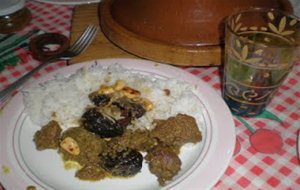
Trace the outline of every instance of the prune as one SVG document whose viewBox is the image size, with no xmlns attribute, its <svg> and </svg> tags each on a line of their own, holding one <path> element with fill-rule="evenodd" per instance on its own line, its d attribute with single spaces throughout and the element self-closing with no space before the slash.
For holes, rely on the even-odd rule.
<svg viewBox="0 0 300 190">
<path fill-rule="evenodd" d="M 89 99 L 95 104 L 93 105 L 99 106 L 103 106 L 107 105 L 110 101 L 110 96 L 109 96 L 105 94 L 98 94 L 97 92 L 93 92 L 95 93 L 91 93 L 89 96 Z"/>
<path fill-rule="evenodd" d="M 143 157 L 141 153 L 137 151 L 132 149 L 127 149 L 129 150 L 124 150 L 120 152 L 116 153 L 115 157 L 110 155 L 104 156 L 100 156 L 101 160 L 101 164 L 103 168 L 109 172 L 114 176 L 121 176 L 125 177 L 128 176 L 132 176 L 136 174 L 140 171 L 142 167 Z"/>
<path fill-rule="evenodd" d="M 98 135 L 102 138 L 109 138 L 113 137 L 120 136 L 124 133 L 124 127 L 119 124 L 114 118 L 107 116 L 105 116 L 101 113 L 96 110 L 96 108 L 92 108 L 85 112 L 82 117 L 83 127 L 87 130 Z"/>
<path fill-rule="evenodd" d="M 140 104 L 134 103 L 130 103 L 130 111 L 133 118 L 138 118 L 142 117 L 145 113 L 146 112 L 144 108 Z"/>
<path fill-rule="evenodd" d="M 133 118 L 138 118 L 142 117 L 145 113 L 146 111 L 143 106 L 135 102 L 131 101 L 126 98 L 121 98 L 114 102 L 113 103 L 113 104 L 119 107 L 121 111 L 123 116 L 129 116 Z"/>
<path fill-rule="evenodd" d="M 129 125 L 131 121 L 131 117 L 127 116 L 128 117 L 125 117 L 121 119 L 117 120 L 117 121 L 119 124 L 120 125 L 125 128 L 125 127 Z"/>
</svg>

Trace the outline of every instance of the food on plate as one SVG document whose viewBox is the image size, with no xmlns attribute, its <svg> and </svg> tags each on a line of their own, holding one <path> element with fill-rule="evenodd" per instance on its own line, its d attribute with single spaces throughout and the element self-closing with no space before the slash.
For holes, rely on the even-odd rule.
<svg viewBox="0 0 300 190">
<path fill-rule="evenodd" d="M 118 136 L 122 135 L 124 131 L 124 127 L 116 120 L 112 117 L 103 113 L 104 112 L 99 111 L 95 108 L 92 108 L 85 112 L 83 116 L 83 125 L 85 129 L 100 136 L 101 137 L 106 138 Z"/>
<path fill-rule="evenodd" d="M 28 190 L 36 190 L 36 187 L 34 186 L 29 186 L 25 189 Z"/>
<path fill-rule="evenodd" d="M 40 150 L 48 149 L 53 148 L 53 149 L 58 148 L 59 144 L 60 136 L 60 134 L 62 130 L 57 122 L 52 120 L 46 125 L 41 128 L 41 130 L 37 131 L 34 136 L 34 139 L 37 149 Z"/>
<path fill-rule="evenodd" d="M 135 130 L 127 129 L 122 136 L 113 138 L 108 141 L 107 142 L 108 150 L 116 152 L 119 152 L 127 148 L 129 148 L 143 152 L 147 152 L 155 147 L 158 143 L 156 138 L 152 138 L 150 130 L 144 129 L 143 130 L 139 129 Z M 109 154 L 104 152 L 103 154 Z"/>
<path fill-rule="evenodd" d="M 165 184 L 167 180 L 171 180 L 180 170 L 181 166 L 181 160 L 173 149 L 167 146 L 156 146 L 154 149 L 150 150 L 146 157 L 146 160 L 149 161 L 149 170 L 158 177 L 158 180 L 161 185 Z"/>
<path fill-rule="evenodd" d="M 97 181 L 105 178 L 106 176 L 107 178 L 107 174 L 103 168 L 98 166 L 98 165 L 89 164 L 85 164 L 81 169 L 76 172 L 75 176 L 80 179 L 82 180 L 86 180 Z"/>
<path fill-rule="evenodd" d="M 132 120 L 142 117 L 149 108 L 151 104 L 151 102 L 147 100 L 140 97 L 140 92 L 132 88 L 125 86 L 125 82 L 121 80 L 117 80 L 113 86 L 101 85 L 99 89 L 89 95 L 89 99 L 93 102 L 96 107 L 89 109 L 84 113 L 82 122 L 84 127 L 89 131 L 99 135 L 100 137 L 107 138 L 118 136 L 121 136 L 124 132 L 124 130 L 128 124 L 129 125 Z M 146 101 L 148 104 L 144 105 Z"/>
<path fill-rule="evenodd" d="M 201 139 L 201 133 L 198 128 L 196 122 L 194 118 L 188 115 L 184 114 L 179 114 L 175 116 L 177 117 L 171 117 L 166 120 L 160 120 L 156 121 L 156 125 L 155 127 L 151 132 L 152 136 L 160 141 L 164 144 L 170 146 L 182 146 L 183 144 L 191 142 L 192 143 L 196 143 L 200 141 Z"/>
<path fill-rule="evenodd" d="M 126 177 L 135 175 L 136 174 L 140 171 L 142 167 L 143 157 L 141 153 L 133 149 L 126 149 L 119 152 L 112 152 L 106 155 L 101 155 L 101 166 L 106 170 L 109 172 L 114 176 L 122 176 Z"/>
<path fill-rule="evenodd" d="M 105 144 L 104 140 L 100 139 L 100 138 L 81 127 L 72 127 L 63 132 L 61 136 L 61 141 L 63 141 L 68 138 L 74 140 L 79 148 L 79 154 L 75 154 L 70 151 L 63 146 L 62 145 L 59 147 L 59 151 L 62 155 L 63 160 L 66 161 L 70 160 L 78 162 L 80 165 L 84 165 L 89 162 L 97 162 L 98 160 L 98 156 L 102 151 L 104 148 Z M 70 143 L 71 146 L 75 146 L 73 145 Z"/>
<path fill-rule="evenodd" d="M 170 80 L 159 79 L 134 73 L 118 66 L 105 69 L 92 68 L 91 70 L 81 70 L 67 78 L 59 77 L 42 84 L 38 87 L 33 87 L 24 93 L 25 109 L 33 123 L 43 127 L 34 134 L 34 142 L 38 150 L 51 149 L 56 149 L 61 156 L 66 168 L 76 168 L 75 176 L 82 180 L 97 181 L 110 177 L 132 177 L 139 174 L 142 168 L 148 166 L 151 173 L 157 176 L 160 185 L 165 185 L 179 173 L 181 168 L 180 151 L 182 147 L 189 143 L 195 144 L 202 141 L 202 130 L 205 128 L 202 115 L 201 104 L 197 104 L 196 98 L 193 94 L 194 87 L 188 84 L 180 82 L 174 79 Z"/>
</svg>

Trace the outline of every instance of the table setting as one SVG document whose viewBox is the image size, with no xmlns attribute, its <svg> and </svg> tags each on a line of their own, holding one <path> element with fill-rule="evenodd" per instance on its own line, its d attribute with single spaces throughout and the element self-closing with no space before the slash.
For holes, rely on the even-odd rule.
<svg viewBox="0 0 300 190">
<path fill-rule="evenodd" d="M 300 45 L 300 4 L 298 0 L 258 1 L 198 1 L 166 0 L 162 2 L 153 0 L 19 0 L 11 1 L 3 0 L 0 12 L 0 190 L 70 189 L 74 190 L 95 189 L 192 189 L 300 189 Z M 112 131 L 108 126 L 118 127 Z M 181 117 L 187 120 L 177 121 Z"/>
</svg>

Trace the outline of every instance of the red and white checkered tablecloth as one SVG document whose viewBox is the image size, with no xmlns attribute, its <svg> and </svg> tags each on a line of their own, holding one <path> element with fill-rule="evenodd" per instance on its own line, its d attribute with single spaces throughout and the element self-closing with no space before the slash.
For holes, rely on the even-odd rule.
<svg viewBox="0 0 300 190">
<path fill-rule="evenodd" d="M 297 136 L 300 126 L 300 62 L 298 62 L 269 105 L 268 104 L 267 110 L 281 119 L 283 123 L 281 123 L 265 118 L 244 118 L 245 121 L 255 129 L 268 129 L 273 130 L 279 133 L 283 140 L 283 147 L 277 154 L 264 154 L 256 151 L 249 142 L 249 137 L 251 133 L 239 120 L 235 118 L 237 140 L 241 147 L 233 157 L 225 173 L 214 187 L 214 189 L 227 189 L 248 189 L 252 190 L 261 189 L 266 189 L 293 190 L 300 189 L 300 161 L 297 155 Z M 187 68 L 188 71 L 196 75 L 201 79 L 205 81 L 220 93 L 221 93 L 220 76 L 219 69 L 214 67 L 208 68 Z"/>
<path fill-rule="evenodd" d="M 253 147 L 249 141 L 251 133 L 239 119 L 235 118 L 236 131 L 237 137 L 237 145 L 240 145 L 232 159 L 227 170 L 218 182 L 213 189 L 251 189 L 289 189 L 293 190 L 300 189 L 300 162 L 297 156 L 297 135 L 299 130 L 300 124 L 300 62 L 298 62 L 267 108 L 267 110 L 281 120 L 281 123 L 275 120 L 268 118 L 243 118 L 250 126 L 256 130 L 261 129 L 269 129 L 279 133 L 283 140 L 283 147 L 278 153 L 272 154 L 266 154 L 258 152 Z M 29 30 L 38 28 L 48 32 L 57 32 L 69 36 L 71 24 L 71 20 L 73 8 L 72 6 L 64 6 L 39 3 L 32 1 L 28 1 L 26 5 L 31 10 L 33 17 L 31 24 L 24 30 Z M 28 57 L 15 67 L 8 67 L 5 71 L 0 73 L 0 89 L 14 81 L 27 71 L 35 67 L 39 63 Z M 215 89 L 219 93 L 221 93 L 220 72 L 220 68 L 216 67 L 185 67 L 183 69 L 197 76 Z M 41 71 L 40 74 L 49 72 L 65 65 L 64 61 L 50 65 Z"/>
<path fill-rule="evenodd" d="M 32 15 L 32 19 L 29 25 L 19 33 L 25 33 L 28 31 L 38 29 L 48 32 L 59 33 L 68 36 L 70 35 L 72 14 L 73 6 L 67 6 L 48 4 L 40 3 L 33 1 L 26 1 L 26 7 L 30 10 Z M 18 52 L 18 56 L 22 58 L 21 59 L 17 66 L 7 66 L 4 71 L 0 71 L 0 91 L 6 86 L 10 84 L 23 75 L 37 66 L 39 62 L 33 59 L 25 50 Z M 65 61 L 60 61 L 49 65 L 44 69 L 34 76 L 36 77 L 46 72 L 49 72 L 54 70 L 65 65 Z"/>
</svg>

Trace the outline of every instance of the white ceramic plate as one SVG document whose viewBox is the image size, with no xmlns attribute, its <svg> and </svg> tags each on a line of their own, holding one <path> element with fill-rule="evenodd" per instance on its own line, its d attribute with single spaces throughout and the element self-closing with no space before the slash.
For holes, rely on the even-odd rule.
<svg viewBox="0 0 300 190">
<path fill-rule="evenodd" d="M 85 4 L 98 3 L 102 0 L 35 0 L 43 3 L 55 4 L 66 5 L 78 5 Z"/>
<path fill-rule="evenodd" d="M 300 161 L 300 130 L 299 130 L 298 134 L 298 138 L 297 136 L 298 140 L 297 148 L 298 154 L 298 158 Z"/>
<path fill-rule="evenodd" d="M 104 67 L 117 63 L 128 69 L 143 74 L 166 79 L 173 78 L 193 84 L 196 88 L 197 94 L 194 94 L 197 98 L 199 102 L 204 108 L 203 115 L 206 127 L 203 131 L 203 141 L 193 146 L 184 147 L 180 155 L 183 164 L 181 172 L 166 186 L 162 188 L 158 184 L 156 177 L 150 173 L 147 166 L 143 166 L 142 172 L 131 178 L 127 179 L 107 179 L 96 182 L 91 182 L 81 181 L 74 177 L 74 170 L 68 171 L 63 168 L 63 162 L 55 150 L 37 151 L 33 141 L 33 135 L 41 127 L 33 125 L 24 111 L 23 99 L 20 93 L 14 96 L 10 102 L 5 106 L 0 115 L 0 164 L 3 171 L 0 176 L 0 180 L 7 189 L 26 189 L 27 186 L 34 185 L 37 189 L 92 190 L 96 189 L 109 190 L 113 189 L 134 190 L 175 189 L 175 190 L 190 189 L 208 189 L 212 187 L 224 173 L 228 165 L 233 153 L 235 144 L 235 129 L 233 120 L 230 112 L 223 100 L 212 88 L 193 75 L 181 69 L 168 65 L 161 64 L 149 61 L 130 59 L 106 59 L 69 66 L 47 75 L 29 85 L 36 85 L 41 82 L 51 79 L 55 74 L 60 73 L 65 75 L 69 75 L 73 73 L 81 67 L 89 67 L 94 64 L 99 64 Z"/>
</svg>

